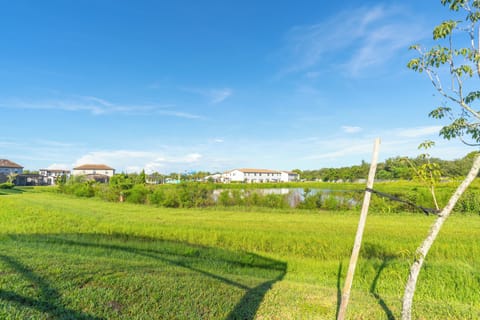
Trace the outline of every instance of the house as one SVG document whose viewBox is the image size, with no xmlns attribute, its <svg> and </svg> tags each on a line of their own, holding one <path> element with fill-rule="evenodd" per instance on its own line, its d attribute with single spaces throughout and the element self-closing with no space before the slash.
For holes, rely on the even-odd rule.
<svg viewBox="0 0 480 320">
<path fill-rule="evenodd" d="M 6 159 L 0 159 L 0 174 L 3 174 L 8 176 L 10 174 L 19 174 L 23 173 L 23 167 L 16 163 Z"/>
<path fill-rule="evenodd" d="M 0 159 L 0 183 L 3 183 L 9 181 L 9 176 L 13 175 L 17 175 L 23 173 L 23 167 L 18 164 L 6 159 Z"/>
<path fill-rule="evenodd" d="M 58 177 L 65 176 L 67 179 L 70 175 L 70 170 L 60 169 L 40 169 L 39 171 L 39 175 L 43 177 L 45 177 L 48 182 L 49 185 L 54 185 Z"/>
<path fill-rule="evenodd" d="M 281 171 L 281 181 L 284 182 L 288 182 L 299 181 L 300 179 L 299 173 L 298 175 L 297 173 L 290 171 Z"/>
<path fill-rule="evenodd" d="M 85 176 L 89 179 L 95 180 L 99 182 L 108 182 L 109 178 L 115 174 L 115 169 L 103 164 L 86 164 L 73 168 L 72 176 Z"/>
<path fill-rule="evenodd" d="M 226 172 L 222 174 L 222 178 L 223 182 L 240 182 L 253 183 L 276 182 L 284 182 L 297 181 L 299 178 L 298 174 L 292 172 L 286 171 L 281 171 L 265 169 L 251 169 L 244 168 L 240 169 L 236 169 Z"/>
<path fill-rule="evenodd" d="M 281 176 L 279 171 L 270 170 L 266 169 L 257 169 L 244 168 L 240 169 L 235 169 L 224 173 L 223 176 L 225 182 L 242 182 L 251 183 L 274 182 L 279 182 Z"/>
</svg>

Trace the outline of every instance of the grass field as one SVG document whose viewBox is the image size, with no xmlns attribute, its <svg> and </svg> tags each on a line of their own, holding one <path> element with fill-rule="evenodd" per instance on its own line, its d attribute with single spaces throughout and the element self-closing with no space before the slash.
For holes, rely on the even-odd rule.
<svg viewBox="0 0 480 320">
<path fill-rule="evenodd" d="M 358 212 L 341 213 L 259 209 L 254 211 L 210 209 L 168 209 L 122 203 L 108 203 L 93 199 L 80 199 L 62 195 L 25 190 L 26 192 L 0 196 L 0 319 L 334 319 L 358 219 Z M 368 219 L 361 256 L 354 281 L 348 314 L 351 319 L 389 319 L 399 318 L 403 288 L 415 249 L 426 234 L 434 218 L 418 214 L 381 214 L 372 212 Z M 414 316 L 419 319 L 480 319 L 480 217 L 476 214 L 454 216 L 447 222 L 429 255 L 421 274 L 414 304 Z"/>
</svg>

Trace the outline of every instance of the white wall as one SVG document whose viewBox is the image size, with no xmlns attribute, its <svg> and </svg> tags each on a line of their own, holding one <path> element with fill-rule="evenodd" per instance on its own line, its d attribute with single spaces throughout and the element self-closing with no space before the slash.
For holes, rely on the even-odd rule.
<svg viewBox="0 0 480 320">
<path fill-rule="evenodd" d="M 288 182 L 295 181 L 299 180 L 299 175 L 294 173 L 285 172 L 281 172 L 281 181 L 284 182 Z"/>
<path fill-rule="evenodd" d="M 110 177 L 112 177 L 114 174 L 114 170 L 78 170 L 74 169 L 72 173 L 74 175 L 89 175 L 93 174 L 106 175 Z"/>
</svg>

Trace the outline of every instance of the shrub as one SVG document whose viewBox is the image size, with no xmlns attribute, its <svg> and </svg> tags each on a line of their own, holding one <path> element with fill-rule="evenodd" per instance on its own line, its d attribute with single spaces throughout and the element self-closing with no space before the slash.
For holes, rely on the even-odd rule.
<svg viewBox="0 0 480 320">
<path fill-rule="evenodd" d="M 234 202 L 231 196 L 230 195 L 230 191 L 226 190 L 225 190 L 221 192 L 218 198 L 217 203 L 223 206 L 230 206 L 234 205 Z"/>
<path fill-rule="evenodd" d="M 82 197 L 93 197 L 95 194 L 94 190 L 91 183 L 85 183 L 81 184 L 75 185 L 73 187 L 73 193 L 75 196 Z"/>
<path fill-rule="evenodd" d="M 477 190 L 469 190 L 460 198 L 455 207 L 455 211 L 463 213 L 471 212 L 475 212 L 480 213 L 480 192 Z"/>
<path fill-rule="evenodd" d="M 100 198 L 103 200 L 111 202 L 115 202 L 119 201 L 119 196 L 120 196 L 119 192 L 110 186 L 106 184 L 96 184 L 93 186 L 94 190 L 95 196 Z"/>
<path fill-rule="evenodd" d="M 6 183 L 1 183 L 0 185 L 0 189 L 12 189 L 14 186 L 14 184 L 10 182 L 4 182 Z"/>
<path fill-rule="evenodd" d="M 285 196 L 286 195 L 272 194 L 268 194 L 263 197 L 263 201 L 262 202 L 263 206 L 270 208 L 288 208 L 289 206 L 288 202 Z"/>
<path fill-rule="evenodd" d="M 162 204 L 164 207 L 173 208 L 179 208 L 180 206 L 180 200 L 176 191 L 177 190 L 170 189 L 165 192 L 165 197 L 162 203 Z"/>
<path fill-rule="evenodd" d="M 137 184 L 132 187 L 126 194 L 126 201 L 132 203 L 141 204 L 145 204 L 149 193 L 149 190 L 145 185 L 141 184 Z"/>
<path fill-rule="evenodd" d="M 181 183 L 177 189 L 181 208 L 182 207 L 188 208 L 197 207 L 205 207 L 213 204 L 213 201 L 211 193 L 207 187 L 199 183 Z"/>
<path fill-rule="evenodd" d="M 148 203 L 158 206 L 162 206 L 166 198 L 165 192 L 161 188 L 157 187 L 153 192 L 148 195 Z"/>
</svg>

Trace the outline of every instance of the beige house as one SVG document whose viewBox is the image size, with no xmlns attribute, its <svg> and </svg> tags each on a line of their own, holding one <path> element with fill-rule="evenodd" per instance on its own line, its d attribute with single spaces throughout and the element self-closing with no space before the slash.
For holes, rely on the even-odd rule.
<svg viewBox="0 0 480 320">
<path fill-rule="evenodd" d="M 13 174 L 22 174 L 23 172 L 23 167 L 16 163 L 6 159 L 0 159 L 0 174 L 6 175 Z"/>
<path fill-rule="evenodd" d="M 112 177 L 115 173 L 115 169 L 103 164 L 86 164 L 73 168 L 73 170 L 72 175 L 76 176 L 81 175 L 89 176 L 94 175 L 98 175 Z"/>
</svg>

